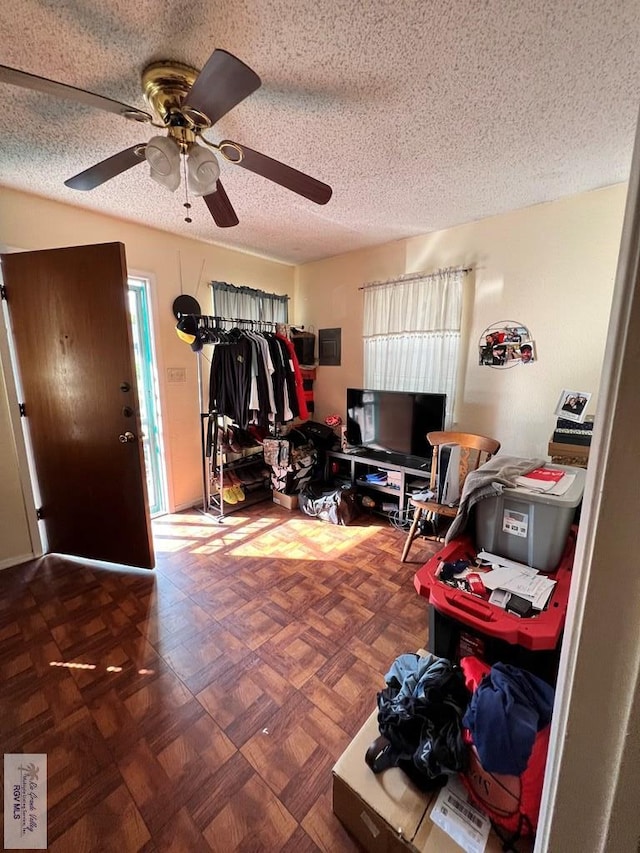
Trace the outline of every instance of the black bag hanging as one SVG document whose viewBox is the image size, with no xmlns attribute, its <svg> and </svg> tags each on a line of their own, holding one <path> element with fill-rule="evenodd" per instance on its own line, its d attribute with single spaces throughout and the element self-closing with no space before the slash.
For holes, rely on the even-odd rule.
<svg viewBox="0 0 640 853">
<path fill-rule="evenodd" d="M 305 435 L 307 439 L 313 443 L 319 450 L 330 450 L 339 443 L 339 439 L 332 428 L 322 423 L 309 420 L 296 427 L 297 430 Z"/>
</svg>

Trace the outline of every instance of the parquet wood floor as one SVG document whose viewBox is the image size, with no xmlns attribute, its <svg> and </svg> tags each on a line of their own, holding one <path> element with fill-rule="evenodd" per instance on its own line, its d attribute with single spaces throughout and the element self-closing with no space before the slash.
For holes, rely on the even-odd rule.
<svg viewBox="0 0 640 853">
<path fill-rule="evenodd" d="M 358 849 L 331 812 L 331 767 L 372 710 L 385 673 L 396 656 L 426 643 L 426 607 L 413 590 L 413 573 L 438 546 L 418 539 L 407 564 L 399 563 L 404 534 L 369 518 L 347 528 L 335 527 L 266 503 L 230 515 L 222 526 L 194 511 L 164 517 L 153 523 L 158 566 L 154 572 L 102 566 L 51 555 L 0 573 L 0 676 L 2 680 L 1 734 L 4 751 L 48 754 L 49 850 L 64 853 L 180 851 L 336 853 Z"/>
</svg>

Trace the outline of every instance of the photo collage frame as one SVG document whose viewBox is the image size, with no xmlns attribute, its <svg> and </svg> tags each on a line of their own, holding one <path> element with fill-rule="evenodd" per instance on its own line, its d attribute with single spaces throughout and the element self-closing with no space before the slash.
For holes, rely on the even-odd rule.
<svg viewBox="0 0 640 853">
<path fill-rule="evenodd" d="M 529 365 L 535 363 L 537 356 L 535 343 L 528 328 L 519 322 L 513 321 L 501 321 L 488 326 L 482 333 L 478 344 L 479 354 L 479 365 L 502 369 L 509 368 L 519 365 Z"/>
</svg>

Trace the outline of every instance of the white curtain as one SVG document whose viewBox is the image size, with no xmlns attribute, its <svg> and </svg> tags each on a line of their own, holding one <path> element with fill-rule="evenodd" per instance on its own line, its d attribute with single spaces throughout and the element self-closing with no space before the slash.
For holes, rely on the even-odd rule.
<svg viewBox="0 0 640 853">
<path fill-rule="evenodd" d="M 364 289 L 364 355 L 365 387 L 375 389 L 432 393 L 443 393 L 447 395 L 447 426 L 451 425 L 453 419 L 461 323 L 463 270 L 447 269 L 433 274 L 371 286 Z"/>
<path fill-rule="evenodd" d="M 267 321 L 277 323 L 288 323 L 288 297 L 276 294 L 272 294 L 256 289 L 243 286 L 237 286 L 223 282 L 211 282 L 212 296 L 212 310 L 213 316 L 246 320 Z"/>
</svg>

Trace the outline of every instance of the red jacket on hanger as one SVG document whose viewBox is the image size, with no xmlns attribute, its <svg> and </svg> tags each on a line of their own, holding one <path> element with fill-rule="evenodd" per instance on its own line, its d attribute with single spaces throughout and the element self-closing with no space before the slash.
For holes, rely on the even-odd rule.
<svg viewBox="0 0 640 853">
<path fill-rule="evenodd" d="M 285 342 L 294 371 L 296 394 L 299 410 L 299 417 L 303 420 L 309 419 L 309 413 L 307 407 L 303 385 L 303 381 L 299 362 L 292 342 L 285 336 L 277 333 L 276 337 Z"/>
</svg>

